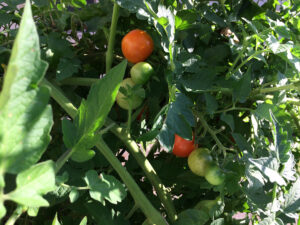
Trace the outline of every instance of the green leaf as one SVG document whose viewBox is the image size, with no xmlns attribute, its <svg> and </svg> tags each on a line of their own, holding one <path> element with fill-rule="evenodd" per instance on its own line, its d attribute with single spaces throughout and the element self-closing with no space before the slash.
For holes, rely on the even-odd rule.
<svg viewBox="0 0 300 225">
<path fill-rule="evenodd" d="M 67 148 L 72 148 L 76 143 L 76 138 L 75 140 L 76 134 L 76 129 L 74 125 L 69 119 L 65 118 L 62 121 L 62 127 L 63 139 L 64 143 Z"/>
<path fill-rule="evenodd" d="M 268 217 L 262 220 L 258 225 L 271 225 L 269 224 L 276 225 L 284 225 L 284 224 L 279 218 L 275 218 L 275 216 L 272 216 Z"/>
<path fill-rule="evenodd" d="M 39 160 L 46 149 L 50 141 L 50 132 L 52 125 L 52 112 L 51 107 L 47 105 L 49 98 L 49 89 L 42 87 L 38 89 L 38 83 L 43 78 L 48 64 L 40 59 L 40 53 L 39 40 L 32 16 L 29 0 L 27 0 L 19 30 L 13 46 L 12 52 L 7 69 L 3 87 L 0 97 L 0 164 L 1 170 L 11 173 L 17 173 L 28 168 Z"/>
<path fill-rule="evenodd" d="M 11 22 L 15 17 L 13 14 L 9 14 L 9 13 L 4 11 L 0 11 L 0 26 L 6 25 L 7 24 Z"/>
<path fill-rule="evenodd" d="M 90 189 L 90 197 L 100 202 L 104 205 L 105 205 L 104 199 L 108 200 L 110 203 L 115 204 L 122 201 L 126 196 L 126 191 L 124 187 L 120 181 L 119 181 L 114 177 L 109 175 L 101 174 L 101 177 L 98 176 L 97 172 L 93 170 L 89 170 L 86 174 L 84 179 Z"/>
<path fill-rule="evenodd" d="M 286 185 L 286 183 L 285 181 L 279 173 L 278 171 L 279 167 L 279 163 L 278 162 L 275 158 L 271 157 L 267 158 L 268 157 L 262 157 L 264 158 L 254 159 L 249 159 L 249 160 L 255 167 L 259 169 L 261 173 L 265 175 L 270 181 L 270 182 L 274 183 L 275 182 L 280 185 Z"/>
<path fill-rule="evenodd" d="M 234 131 L 235 127 L 233 116 L 230 114 L 222 113 L 220 119 L 230 126 L 231 130 Z"/>
<path fill-rule="evenodd" d="M 72 126 L 70 122 L 66 121 L 63 122 L 63 133 L 64 141 L 65 145 L 71 148 L 75 148 L 74 157 L 71 158 L 78 162 L 82 162 L 88 160 L 94 156 L 94 152 L 89 149 L 94 146 L 96 141 L 98 140 L 99 136 L 96 132 L 103 126 L 106 118 L 114 102 L 124 75 L 127 64 L 127 61 L 123 61 L 123 62 L 113 68 L 107 73 L 105 77 L 93 84 L 88 95 L 87 100 L 83 99 L 77 113 Z"/>
<path fill-rule="evenodd" d="M 129 224 L 128 220 L 124 221 L 126 220 L 122 219 L 122 215 L 118 216 L 114 211 L 109 209 L 109 207 L 106 207 L 100 204 L 98 204 L 98 202 L 93 201 L 89 201 L 83 205 L 86 210 L 87 208 L 88 214 L 89 215 L 90 215 L 94 222 L 90 224 L 105 225 L 129 225 Z"/>
<path fill-rule="evenodd" d="M 282 127 L 280 127 L 276 119 L 271 110 L 270 109 L 270 114 L 272 121 L 273 126 L 273 130 L 272 130 L 275 147 L 275 151 L 277 159 L 282 163 L 284 163 L 288 161 L 290 155 L 287 153 L 290 151 L 291 147 L 291 142 L 292 141 L 288 140 L 288 135 L 286 131 L 284 131 Z"/>
<path fill-rule="evenodd" d="M 54 218 L 52 222 L 52 225 L 60 225 L 60 224 L 58 220 L 57 213 L 56 213 Z"/>
<path fill-rule="evenodd" d="M 285 194 L 284 200 L 285 198 L 284 207 L 284 211 L 286 214 L 289 213 L 294 213 L 300 210 L 300 178 L 298 177 L 297 181 L 294 183 L 290 189 L 287 194 Z"/>
<path fill-rule="evenodd" d="M 80 67 L 80 62 L 77 58 L 73 58 L 69 59 L 70 58 L 61 57 L 56 72 L 56 77 L 59 81 L 72 76 L 74 74 L 78 72 L 81 66 Z"/>
<path fill-rule="evenodd" d="M 149 11 L 148 11 L 146 6 L 143 0 L 116 0 L 117 4 L 133 13 L 136 13 L 137 17 L 137 18 L 142 19 L 146 19 L 151 18 L 151 15 Z M 154 1 L 151 1 L 152 6 L 153 4 L 157 5 L 156 1 L 152 0 Z"/>
<path fill-rule="evenodd" d="M 54 172 L 55 164 L 51 161 L 46 161 L 41 163 L 37 164 L 22 172 L 18 174 L 16 180 L 17 188 L 13 191 L 7 194 L 9 199 L 25 206 L 34 207 L 49 206 L 48 202 L 41 196 L 51 191 L 55 190 L 56 186 L 55 185 L 55 170 Z"/>
<path fill-rule="evenodd" d="M 69 198 L 71 203 L 73 203 L 78 199 L 80 195 L 79 196 L 79 192 L 76 188 L 72 188 L 70 193 L 69 194 Z"/>
<path fill-rule="evenodd" d="M 232 135 L 236 143 L 241 151 L 247 150 L 249 152 L 253 152 L 253 150 L 250 144 L 250 143 L 247 142 L 247 141 L 241 134 L 237 133 L 232 133 Z"/>
<path fill-rule="evenodd" d="M 220 218 L 218 219 L 213 221 L 210 225 L 224 225 L 225 223 L 224 218 Z"/>
<path fill-rule="evenodd" d="M 0 201 L 0 221 L 6 214 L 6 209 L 2 201 Z"/>
<path fill-rule="evenodd" d="M 165 148 L 170 151 L 173 147 L 175 136 L 173 135 L 177 134 L 185 139 L 192 140 L 192 131 L 191 127 L 195 126 L 195 120 L 191 108 L 193 105 L 193 103 L 188 97 L 181 93 L 177 93 L 175 102 L 173 102 L 169 105 L 169 109 L 168 111 L 166 120 L 158 136 L 158 139 Z"/>
<path fill-rule="evenodd" d="M 201 91 L 210 89 L 212 87 L 216 74 L 213 70 L 209 69 L 199 69 L 197 73 L 185 76 L 181 79 L 179 80 L 181 84 L 182 84 L 186 91 L 191 92 L 201 92 Z"/>
<path fill-rule="evenodd" d="M 87 225 L 87 217 L 85 216 L 81 221 L 79 225 Z"/>
<path fill-rule="evenodd" d="M 296 180 L 295 173 L 296 175 L 295 163 L 295 159 L 293 154 L 290 150 L 288 153 L 289 157 L 288 161 L 284 163 L 284 168 L 281 174 L 282 174 L 282 176 L 286 179 L 290 181 L 294 181 Z"/>
<path fill-rule="evenodd" d="M 208 64 L 215 66 L 222 62 L 223 61 L 227 58 L 230 52 L 230 50 L 228 46 L 226 45 L 217 45 L 211 48 L 208 48 L 205 50 L 204 55 L 203 57 Z"/>
<path fill-rule="evenodd" d="M 209 94 L 210 93 L 205 93 L 206 110 L 208 113 L 212 115 L 218 108 L 218 104 L 215 97 Z"/>
<path fill-rule="evenodd" d="M 178 220 L 173 224 L 175 225 L 203 225 L 209 220 L 209 216 L 204 212 L 196 209 L 187 209 L 179 214 L 178 216 Z"/>
<path fill-rule="evenodd" d="M 234 85 L 233 92 L 233 99 L 242 103 L 244 103 L 247 99 L 251 91 L 251 74 L 252 68 L 250 65 L 247 71 L 238 82 Z"/>
<path fill-rule="evenodd" d="M 257 168 L 250 163 L 247 163 L 247 165 L 245 169 L 245 173 L 247 180 L 247 184 L 243 189 L 248 199 L 248 203 L 251 207 L 252 205 L 258 208 L 265 209 L 268 203 L 272 200 L 271 196 L 267 195 L 265 190 L 264 189 L 265 183 L 266 185 L 266 180 L 260 171 L 256 169 Z"/>
<path fill-rule="evenodd" d="M 86 0 L 72 0 L 71 3 L 72 1 L 72 5 L 78 8 L 85 6 L 87 4 Z"/>
<path fill-rule="evenodd" d="M 223 18 L 219 17 L 216 13 L 212 12 L 210 8 L 208 7 L 210 6 L 206 6 L 202 8 L 203 12 L 205 11 L 204 18 L 220 26 L 221 27 L 226 27 L 226 24 Z"/>
<path fill-rule="evenodd" d="M 29 207 L 27 211 L 28 215 L 32 217 L 36 217 L 38 215 L 39 209 L 38 207 Z"/>
</svg>

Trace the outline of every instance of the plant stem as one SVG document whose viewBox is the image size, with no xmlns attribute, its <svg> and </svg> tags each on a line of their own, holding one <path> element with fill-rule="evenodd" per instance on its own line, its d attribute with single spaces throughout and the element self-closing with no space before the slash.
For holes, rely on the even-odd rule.
<svg viewBox="0 0 300 225">
<path fill-rule="evenodd" d="M 130 133 L 131 125 L 132 111 L 131 107 L 129 107 L 128 113 L 127 128 L 127 132 Z"/>
<path fill-rule="evenodd" d="M 297 113 L 292 109 L 288 109 L 288 111 L 290 115 L 294 121 L 295 124 L 297 129 L 296 131 L 300 137 L 300 124 Z"/>
<path fill-rule="evenodd" d="M 64 152 L 56 162 L 56 164 L 55 173 L 57 174 L 62 167 L 69 158 L 70 158 L 74 151 L 72 150 L 74 149 L 69 149 L 68 151 Z"/>
<path fill-rule="evenodd" d="M 295 82 L 297 83 L 293 83 L 277 87 L 263 88 L 258 88 L 252 91 L 251 95 L 255 95 L 268 93 L 273 92 L 284 90 L 289 90 L 293 89 L 297 90 L 300 89 L 299 84 L 300 82 Z"/>
<path fill-rule="evenodd" d="M 74 119 L 77 113 L 77 109 L 76 108 L 57 86 L 48 81 L 44 78 L 40 83 L 40 85 L 44 85 L 50 88 L 50 94 L 53 99 L 69 114 Z"/>
<path fill-rule="evenodd" d="M 170 195 L 163 184 L 160 179 L 157 175 L 156 172 L 150 163 L 144 155 L 140 150 L 136 142 L 133 141 L 130 136 L 130 133 L 126 132 L 124 128 L 116 126 L 112 126 L 111 130 L 115 135 L 123 141 L 128 148 L 130 152 L 143 170 L 145 174 L 150 181 L 154 187 L 159 197 L 165 208 L 169 218 L 173 223 L 175 221 L 177 217 L 175 208 L 171 199 Z M 112 124 L 110 123 L 114 123 L 112 121 L 107 119 L 106 124 L 106 126 Z"/>
<path fill-rule="evenodd" d="M 154 224 L 161 225 L 165 225 L 166 223 L 164 219 L 160 213 L 155 209 L 139 187 L 131 176 L 125 169 L 103 140 L 102 137 L 97 143 L 96 145 L 99 150 L 113 167 L 119 175 L 120 177 L 126 185 L 131 194 L 135 201 L 149 220 Z"/>
<path fill-rule="evenodd" d="M 130 219 L 137 209 L 138 209 L 138 205 L 135 203 L 131 210 L 129 212 L 125 217 L 125 221 L 126 220 Z"/>
<path fill-rule="evenodd" d="M 258 55 L 264 52 L 266 52 L 270 50 L 268 49 L 262 49 L 264 50 L 257 51 L 255 52 L 251 55 L 244 61 L 235 69 L 234 68 L 236 64 L 242 56 L 242 53 L 243 51 L 240 52 L 234 63 L 231 67 L 227 74 L 226 75 L 226 79 L 230 78 L 232 74 L 234 74 L 240 69 L 248 62 L 253 58 Z M 233 68 L 234 70 L 232 73 Z"/>
<path fill-rule="evenodd" d="M 216 134 L 210 127 L 207 123 L 202 114 L 201 113 L 197 113 L 197 115 L 201 123 L 204 128 L 205 129 L 207 130 L 215 141 L 219 148 L 223 151 L 224 157 L 226 157 L 226 150 L 227 150 L 229 149 L 225 147 L 221 142 L 216 135 Z"/>
<path fill-rule="evenodd" d="M 5 224 L 6 225 L 14 225 L 16 221 L 21 215 L 23 213 L 22 206 L 20 205 L 18 205 L 16 209 L 14 211 L 10 218 L 9 218 Z"/>
<path fill-rule="evenodd" d="M 109 37 L 107 52 L 106 57 L 106 73 L 109 71 L 112 65 L 113 57 L 114 41 L 115 43 L 116 30 L 119 14 L 119 6 L 116 4 L 118 3 L 114 3 L 113 11 L 112 20 Z"/>
<path fill-rule="evenodd" d="M 251 111 L 252 109 L 251 108 L 237 107 L 233 107 L 226 109 L 217 111 L 214 113 L 219 113 L 231 111 L 237 110 L 244 111 Z"/>
<path fill-rule="evenodd" d="M 70 77 L 72 78 L 67 78 L 59 82 L 59 85 L 65 85 L 82 86 L 90 86 L 99 80 L 100 79 L 94 78 L 88 78 L 74 77 Z"/>
<path fill-rule="evenodd" d="M 68 185 L 64 183 L 63 183 L 60 185 L 68 188 L 75 188 L 77 190 L 88 190 L 91 188 L 87 186 L 81 187 L 77 187 Z"/>
</svg>

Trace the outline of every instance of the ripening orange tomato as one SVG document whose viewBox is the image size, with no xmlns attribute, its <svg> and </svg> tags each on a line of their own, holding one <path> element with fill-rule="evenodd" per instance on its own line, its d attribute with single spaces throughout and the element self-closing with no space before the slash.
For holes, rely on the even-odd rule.
<svg viewBox="0 0 300 225">
<path fill-rule="evenodd" d="M 136 63 L 141 62 L 148 58 L 151 54 L 153 50 L 154 46 L 153 41 L 149 34 L 139 29 L 136 29 L 131 31 L 124 36 L 122 40 L 121 46 L 123 54 L 128 61 L 132 63 Z"/>
<path fill-rule="evenodd" d="M 193 134 L 193 140 L 187 140 L 181 137 L 176 134 L 175 135 L 175 139 L 173 149 L 173 154 L 179 157 L 188 157 L 191 152 L 197 148 L 197 144 L 196 146 L 194 142 L 195 141 L 195 137 Z"/>
</svg>

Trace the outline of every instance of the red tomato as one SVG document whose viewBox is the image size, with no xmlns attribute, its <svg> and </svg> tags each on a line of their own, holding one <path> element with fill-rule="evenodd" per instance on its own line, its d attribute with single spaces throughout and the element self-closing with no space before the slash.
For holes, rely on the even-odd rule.
<svg viewBox="0 0 300 225">
<path fill-rule="evenodd" d="M 128 61 L 132 63 L 136 63 L 144 61 L 145 59 L 149 57 L 153 50 L 154 45 L 152 39 L 149 34 L 144 31 L 137 29 L 135 29 L 126 34 L 122 40 L 121 46 L 123 54 Z"/>
<path fill-rule="evenodd" d="M 179 157 L 188 157 L 191 152 L 195 149 L 196 149 L 196 146 L 194 142 L 195 141 L 195 137 L 193 134 L 193 140 L 188 140 L 184 139 L 176 134 L 175 135 L 175 140 L 173 148 L 173 154 Z"/>
</svg>

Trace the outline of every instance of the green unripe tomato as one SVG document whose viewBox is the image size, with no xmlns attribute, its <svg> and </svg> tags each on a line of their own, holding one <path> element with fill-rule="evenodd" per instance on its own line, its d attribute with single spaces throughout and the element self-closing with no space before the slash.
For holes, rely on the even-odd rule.
<svg viewBox="0 0 300 225">
<path fill-rule="evenodd" d="M 116 97 L 117 104 L 122 108 L 126 110 L 129 110 L 131 107 L 131 111 L 132 110 L 138 107 L 142 104 L 143 100 L 144 99 L 139 96 L 134 94 L 129 95 L 131 96 L 126 96 L 122 93 L 119 91 Z M 132 88 L 136 85 L 131 78 L 125 78 L 121 83 L 120 87 L 121 87 L 125 88 L 128 92 L 132 92 L 130 90 L 130 88 Z"/>
<path fill-rule="evenodd" d="M 191 171 L 195 174 L 199 176 L 205 176 L 205 175 L 207 172 L 213 161 L 213 160 L 208 149 L 204 148 L 199 148 L 190 153 L 190 154 L 188 158 L 188 165 Z"/>
<path fill-rule="evenodd" d="M 199 202 L 198 202 L 196 206 L 193 208 L 200 210 L 201 210 L 207 213 L 208 215 L 210 211 L 215 205 L 216 205 L 218 200 L 203 200 Z"/>
<path fill-rule="evenodd" d="M 131 68 L 130 73 L 132 79 L 134 83 L 143 85 L 144 84 L 147 82 L 154 72 L 153 68 L 152 67 L 149 63 L 145 62 L 140 62 L 136 64 Z"/>
<path fill-rule="evenodd" d="M 207 171 L 205 175 L 205 178 L 210 184 L 215 185 L 219 185 L 223 183 L 225 179 L 225 175 L 217 165 L 212 165 Z"/>
</svg>

